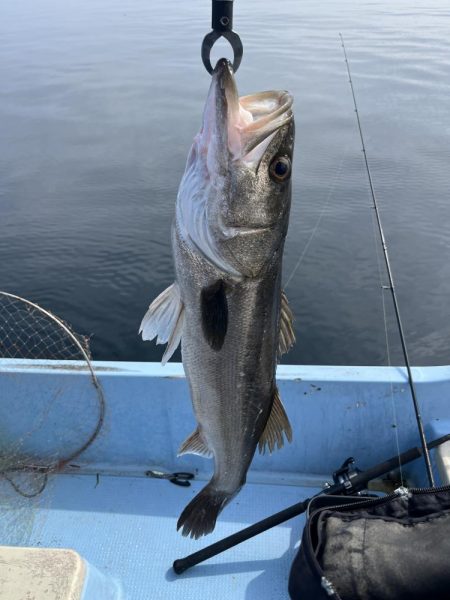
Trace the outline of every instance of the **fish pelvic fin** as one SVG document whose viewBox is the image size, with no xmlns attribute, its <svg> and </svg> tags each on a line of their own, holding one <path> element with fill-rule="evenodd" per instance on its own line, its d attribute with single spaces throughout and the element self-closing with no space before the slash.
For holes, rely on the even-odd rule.
<svg viewBox="0 0 450 600">
<path fill-rule="evenodd" d="M 215 528 L 217 517 L 227 503 L 231 500 L 234 495 L 215 489 L 210 482 L 194 498 L 184 509 L 177 523 L 177 530 L 181 530 L 183 536 L 197 539 L 204 535 L 211 533 Z"/>
<path fill-rule="evenodd" d="M 289 351 L 296 341 L 293 326 L 293 314 L 290 308 L 287 296 L 283 290 L 281 294 L 280 328 L 279 337 L 278 356 L 280 357 Z"/>
<path fill-rule="evenodd" d="M 281 449 L 284 444 L 284 436 L 290 443 L 292 440 L 292 429 L 290 423 L 279 395 L 278 388 L 275 387 L 274 396 L 271 411 L 264 430 L 260 438 L 258 445 L 259 453 L 264 454 L 267 446 L 269 453 L 272 453 L 275 448 Z"/>
<path fill-rule="evenodd" d="M 212 452 L 209 449 L 203 439 L 198 428 L 183 442 L 178 452 L 178 456 L 186 454 L 194 454 L 202 456 L 209 458 L 213 456 Z"/>
<path fill-rule="evenodd" d="M 151 340 L 157 338 L 156 343 L 161 344 L 168 343 L 162 359 L 162 366 L 166 363 L 173 354 L 181 341 L 185 315 L 184 306 L 181 300 L 179 285 L 175 281 L 155 299 L 151 304 L 141 323 L 139 331 L 143 340 Z"/>
</svg>

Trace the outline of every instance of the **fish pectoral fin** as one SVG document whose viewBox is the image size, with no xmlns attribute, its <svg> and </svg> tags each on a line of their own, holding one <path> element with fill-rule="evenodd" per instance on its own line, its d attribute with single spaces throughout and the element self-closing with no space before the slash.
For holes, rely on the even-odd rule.
<svg viewBox="0 0 450 600">
<path fill-rule="evenodd" d="M 157 337 L 156 344 L 161 344 L 168 343 L 162 359 L 162 365 L 164 365 L 174 353 L 180 342 L 184 323 L 184 306 L 181 300 L 179 285 L 175 282 L 160 294 L 151 304 L 141 323 L 139 331 L 142 335 L 142 340 L 151 340 Z"/>
<path fill-rule="evenodd" d="M 264 430 L 261 436 L 258 444 L 259 452 L 264 454 L 267 446 L 270 453 L 272 453 L 276 446 L 280 449 L 284 444 L 283 433 L 289 443 L 292 441 L 292 429 L 283 405 L 277 388 L 275 388 L 274 396 L 271 411 Z"/>
<path fill-rule="evenodd" d="M 281 293 L 281 303 L 280 326 L 279 338 L 278 355 L 279 357 L 288 352 L 291 347 L 295 344 L 295 336 L 293 326 L 293 314 L 290 308 L 287 296 L 283 290 Z"/>
<path fill-rule="evenodd" d="M 186 454 L 194 454 L 210 458 L 214 455 L 212 453 L 209 449 L 203 439 L 198 428 L 183 442 L 178 452 L 178 456 Z"/>
</svg>

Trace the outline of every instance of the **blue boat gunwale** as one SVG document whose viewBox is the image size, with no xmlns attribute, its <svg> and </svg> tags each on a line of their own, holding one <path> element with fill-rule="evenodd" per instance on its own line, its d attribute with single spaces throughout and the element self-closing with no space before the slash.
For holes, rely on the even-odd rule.
<svg viewBox="0 0 450 600">
<path fill-rule="evenodd" d="M 285 380 L 355 382 L 367 382 L 408 383 L 406 368 L 398 366 L 332 365 L 296 365 L 280 364 L 277 368 L 277 380 Z M 93 361 L 94 370 L 98 373 L 107 373 L 113 376 L 121 376 L 180 377 L 185 378 L 182 363 L 174 362 L 169 362 L 164 366 L 157 362 L 109 361 Z M 28 372 L 34 370 L 38 373 L 46 369 L 50 371 L 68 371 L 78 372 L 88 371 L 85 361 L 30 359 L 12 359 L 0 358 L 0 372 L 18 371 L 22 370 Z M 432 383 L 446 381 L 450 381 L 450 365 L 438 365 L 434 366 L 413 366 L 412 370 L 415 381 Z"/>
<path fill-rule="evenodd" d="M 271 455 L 255 455 L 249 474 L 249 481 L 291 483 L 322 480 L 331 474 L 347 456 L 354 455 L 363 469 L 396 454 L 398 441 L 401 451 L 418 444 L 417 432 L 405 369 L 399 367 L 278 365 L 277 376 L 280 392 L 294 431 L 294 441 Z M 141 473 L 156 466 L 170 470 L 194 471 L 199 478 L 208 478 L 212 468 L 211 461 L 192 455 L 177 457 L 178 446 L 196 427 L 182 363 L 169 363 L 163 367 L 158 363 L 93 361 L 94 369 L 104 392 L 106 403 L 105 425 L 98 438 L 76 462 L 87 472 L 98 470 L 114 474 Z M 0 359 L 0 420 L 12 434 L 20 430 L 20 420 L 27 418 L 20 411 L 23 393 L 36 414 L 44 410 L 49 394 L 57 388 L 64 390 L 64 401 L 71 419 L 86 420 L 86 407 L 79 405 L 79 392 L 89 379 L 89 372 L 84 362 L 74 361 L 20 360 Z M 447 433 L 445 422 L 450 419 L 450 404 L 445 400 L 450 394 L 450 366 L 413 367 L 424 421 L 430 433 Z M 44 427 L 33 443 L 33 450 L 46 443 L 50 434 Z M 89 409 L 95 418 L 95 407 L 90 400 Z M 16 398 L 12 407 L 7 397 Z"/>
</svg>

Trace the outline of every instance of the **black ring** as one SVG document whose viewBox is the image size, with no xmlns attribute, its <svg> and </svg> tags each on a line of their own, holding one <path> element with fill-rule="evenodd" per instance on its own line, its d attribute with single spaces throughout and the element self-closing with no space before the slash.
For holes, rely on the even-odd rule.
<svg viewBox="0 0 450 600">
<path fill-rule="evenodd" d="M 223 37 L 228 40 L 233 50 L 234 55 L 233 66 L 233 71 L 236 72 L 240 65 L 243 54 L 243 48 L 241 40 L 238 34 L 232 31 L 225 31 L 221 32 L 214 30 L 206 35 L 202 43 L 201 52 L 202 61 L 207 71 L 212 74 L 214 69 L 211 64 L 210 57 L 211 50 L 216 41 L 221 37 Z"/>
</svg>

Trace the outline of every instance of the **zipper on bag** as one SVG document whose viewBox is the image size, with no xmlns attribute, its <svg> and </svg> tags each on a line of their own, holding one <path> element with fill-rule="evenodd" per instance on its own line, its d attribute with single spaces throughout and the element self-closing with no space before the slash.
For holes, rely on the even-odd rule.
<svg viewBox="0 0 450 600">
<path fill-rule="evenodd" d="M 341 512 L 347 512 L 357 508 L 376 506 L 381 506 L 388 503 L 393 500 L 400 497 L 410 497 L 413 495 L 423 495 L 433 493 L 450 492 L 450 485 L 422 488 L 406 488 L 402 486 L 390 494 L 380 498 L 374 498 L 358 502 L 341 505 L 334 505 L 317 509 L 310 517 L 310 522 L 319 512 L 337 510 Z M 321 580 L 325 575 L 317 559 L 312 547 L 311 530 L 310 526 L 305 528 L 306 539 L 307 543 L 303 549 L 306 558 L 312 569 L 318 574 Z"/>
</svg>

